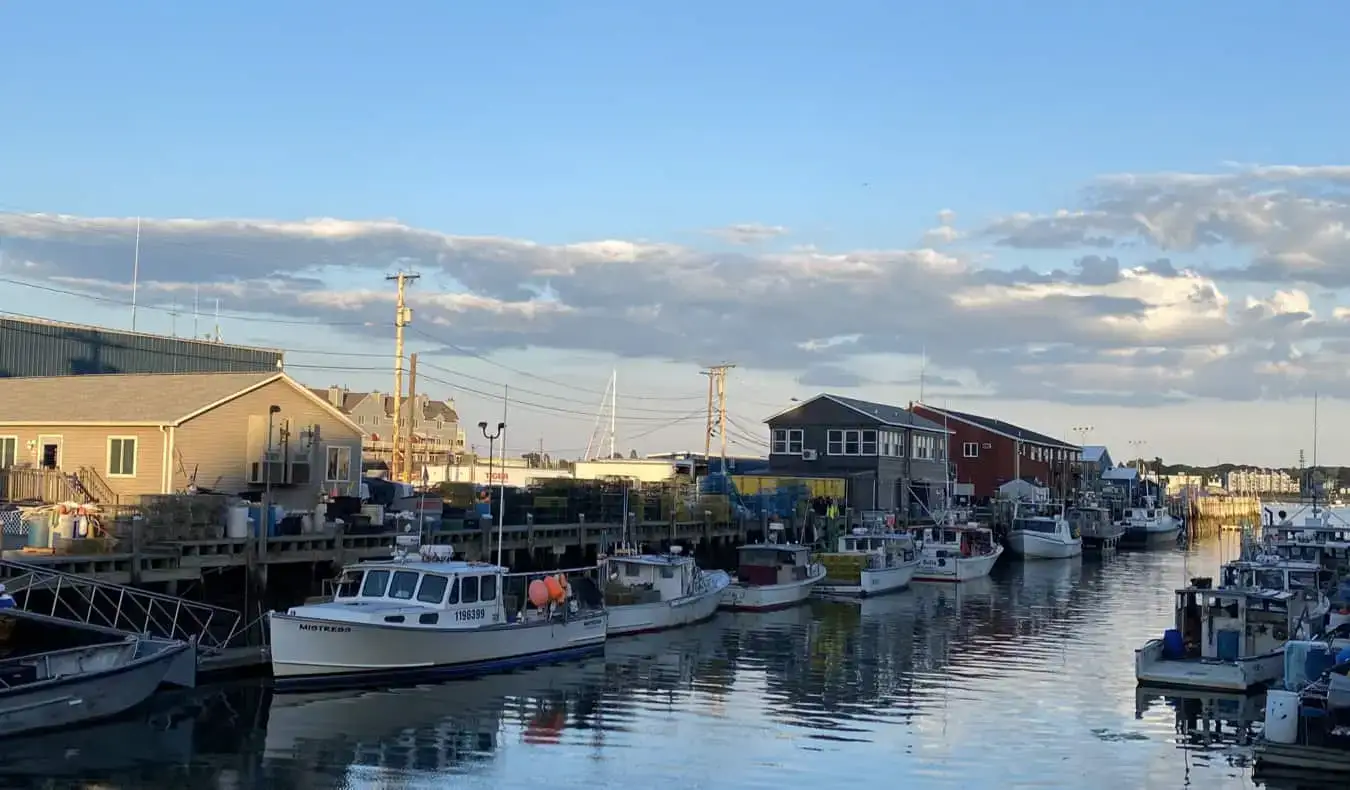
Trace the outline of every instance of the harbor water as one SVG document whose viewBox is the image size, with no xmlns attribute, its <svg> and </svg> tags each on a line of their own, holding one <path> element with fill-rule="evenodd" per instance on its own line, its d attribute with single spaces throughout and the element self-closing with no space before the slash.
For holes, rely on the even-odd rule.
<svg viewBox="0 0 1350 790">
<path fill-rule="evenodd" d="M 991 578 L 961 585 L 921 584 L 904 593 L 860 602 L 820 602 L 772 614 L 723 614 L 707 624 L 674 632 L 613 640 L 603 658 L 487 678 L 392 691 L 273 696 L 259 683 L 204 689 L 158 700 L 147 712 L 85 730 L 18 739 L 0 745 L 0 787 L 205 788 L 600 788 L 671 783 L 682 788 L 820 788 L 889 786 L 913 788 L 1245 788 L 1254 786 L 1245 726 L 1186 723 L 1195 704 L 1261 711 L 1241 699 L 1180 702 L 1135 689 L 1132 650 L 1172 625 L 1173 590 L 1190 576 L 1215 573 L 1221 559 L 1237 553 L 1234 537 L 1211 539 L 1191 548 L 1122 553 L 1104 560 L 1002 562 Z"/>
</svg>

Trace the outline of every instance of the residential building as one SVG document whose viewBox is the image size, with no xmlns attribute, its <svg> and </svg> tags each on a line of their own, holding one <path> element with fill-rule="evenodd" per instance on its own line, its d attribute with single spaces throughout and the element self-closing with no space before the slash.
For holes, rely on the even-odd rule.
<svg viewBox="0 0 1350 790">
<path fill-rule="evenodd" d="M 1081 478 L 1084 482 L 1100 480 L 1106 470 L 1114 468 L 1115 463 L 1105 446 L 1082 446 L 1081 451 Z"/>
<path fill-rule="evenodd" d="M 406 437 L 411 428 L 412 470 L 420 475 L 421 466 L 440 467 L 453 466 L 465 449 L 466 439 L 453 400 L 437 400 L 424 393 L 418 393 L 412 398 L 405 398 L 402 407 L 401 433 Z M 390 462 L 394 424 L 394 399 L 392 395 L 378 392 L 354 392 L 342 387 L 332 386 L 324 389 L 313 389 L 314 394 L 325 399 L 353 420 L 363 430 L 365 438 L 364 457 L 367 461 Z"/>
<path fill-rule="evenodd" d="M 942 491 L 947 477 L 947 432 L 942 426 L 902 408 L 830 394 L 821 394 L 794 405 L 766 419 L 770 436 L 769 473 L 808 477 L 831 477 L 847 479 L 847 504 L 857 510 L 888 510 L 918 516 L 923 508 L 937 503 L 934 493 Z"/>
<path fill-rule="evenodd" d="M 1049 488 L 1054 496 L 1078 487 L 1077 471 L 1081 460 L 1081 448 L 1074 444 L 996 419 L 915 402 L 911 407 L 913 413 L 950 430 L 952 457 L 957 482 L 971 484 L 974 498 L 979 499 L 995 497 L 1002 484 L 1021 478 L 1038 487 Z"/>
<path fill-rule="evenodd" d="M 287 508 L 313 509 L 322 492 L 356 496 L 359 492 L 361 429 L 340 411 L 282 372 L 107 375 L 0 379 L 0 460 L 16 468 L 46 469 L 65 475 L 79 475 L 96 500 L 128 503 L 143 495 L 174 493 L 192 487 L 230 493 L 257 494 L 270 485 L 274 501 Z"/>
<path fill-rule="evenodd" d="M 275 373 L 282 369 L 283 354 L 280 350 L 227 344 L 214 339 L 173 337 L 31 318 L 0 317 L 0 377 L 22 377 L 111 374 L 217 372 L 246 372 Z"/>
<path fill-rule="evenodd" d="M 1297 478 L 1281 470 L 1252 468 L 1236 468 L 1224 475 L 1223 487 L 1231 494 L 1250 496 L 1272 494 L 1299 494 L 1300 484 Z"/>
</svg>

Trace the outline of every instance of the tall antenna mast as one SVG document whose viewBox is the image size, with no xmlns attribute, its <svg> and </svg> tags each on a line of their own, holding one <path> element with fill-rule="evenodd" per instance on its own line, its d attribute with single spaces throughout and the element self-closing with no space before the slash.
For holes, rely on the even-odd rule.
<svg viewBox="0 0 1350 790">
<path fill-rule="evenodd" d="M 403 394 L 404 360 L 404 327 L 411 322 L 412 310 L 406 306 L 406 289 L 408 284 L 420 278 L 418 274 L 401 271 L 394 275 L 386 276 L 386 280 L 396 281 L 397 285 L 395 331 L 395 388 L 393 398 L 393 423 L 389 479 L 395 481 L 401 480 L 400 474 L 402 467 L 399 454 L 401 433 Z"/>
<path fill-rule="evenodd" d="M 139 258 L 141 227 L 141 219 L 138 215 L 136 222 L 135 243 L 134 248 L 132 290 L 131 299 L 131 330 L 136 331 L 136 319 L 137 297 L 139 266 Z"/>
<path fill-rule="evenodd" d="M 1314 423 L 1313 427 L 1314 431 L 1312 449 L 1312 468 L 1309 474 L 1309 480 L 1312 491 L 1312 501 L 1314 512 L 1316 512 L 1318 493 L 1317 471 L 1318 465 L 1318 394 L 1315 390 L 1313 401 L 1313 419 Z"/>
<path fill-rule="evenodd" d="M 193 339 L 199 339 L 198 330 L 199 305 L 200 291 L 200 286 L 196 285 L 194 292 L 193 315 Z"/>
<path fill-rule="evenodd" d="M 926 340 L 921 348 L 921 365 L 919 375 L 919 403 L 924 403 L 926 368 Z"/>
<path fill-rule="evenodd" d="M 220 300 L 218 297 L 215 301 L 215 318 L 214 333 L 216 342 L 221 342 L 220 321 Z"/>
<path fill-rule="evenodd" d="M 615 379 L 612 374 L 605 387 L 596 413 L 596 417 L 592 432 L 588 440 L 584 458 L 590 460 L 599 456 L 591 454 L 593 449 L 598 454 L 605 450 L 605 438 L 602 432 L 606 408 L 612 401 L 612 392 L 615 386 Z M 613 432 L 613 419 L 611 419 L 611 435 Z M 614 452 L 611 445 L 610 458 Z"/>
<path fill-rule="evenodd" d="M 617 454 L 616 443 L 616 422 L 617 400 L 617 367 L 612 372 L 610 383 L 610 417 L 609 434 L 610 456 L 612 458 Z"/>
</svg>

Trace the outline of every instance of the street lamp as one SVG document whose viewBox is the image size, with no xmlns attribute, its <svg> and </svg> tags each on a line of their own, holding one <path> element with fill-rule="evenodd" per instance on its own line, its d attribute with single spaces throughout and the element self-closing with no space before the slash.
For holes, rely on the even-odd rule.
<svg viewBox="0 0 1350 790">
<path fill-rule="evenodd" d="M 494 448 L 495 442 L 503 433 L 506 426 L 505 422 L 498 422 L 494 433 L 488 433 L 488 422 L 481 420 L 478 426 L 483 435 L 489 442 L 489 470 L 487 487 L 489 507 L 489 515 L 491 515 L 491 489 L 493 472 Z M 498 502 L 499 513 L 498 524 L 498 531 L 497 564 L 501 565 L 503 521 L 504 517 L 504 500 Z"/>
</svg>

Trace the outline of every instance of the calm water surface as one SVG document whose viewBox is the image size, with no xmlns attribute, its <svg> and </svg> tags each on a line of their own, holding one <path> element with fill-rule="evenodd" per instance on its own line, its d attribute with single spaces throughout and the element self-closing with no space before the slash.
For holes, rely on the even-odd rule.
<svg viewBox="0 0 1350 790">
<path fill-rule="evenodd" d="M 1132 650 L 1172 622 L 1172 589 L 1196 573 L 1213 573 L 1235 546 L 1215 539 L 1191 549 L 1120 554 L 1106 561 L 1007 563 L 992 578 L 958 586 L 924 584 L 899 595 L 856 603 L 819 602 L 783 613 L 722 615 L 707 625 L 661 635 L 614 640 L 603 657 L 584 663 L 403 691 L 271 696 L 258 685 L 201 690 L 129 720 L 61 736 L 13 741 L 0 747 L 0 786 L 164 788 L 362 788 L 366 787 L 605 788 L 674 780 L 682 790 L 874 786 L 879 782 L 912 788 L 1242 788 L 1255 786 L 1240 725 L 1185 731 L 1185 703 L 1135 691 Z M 1209 703 L 1238 710 L 1242 701 L 1221 699 Z"/>
</svg>

